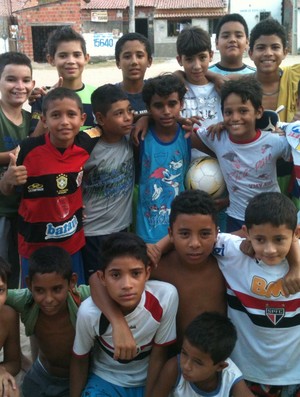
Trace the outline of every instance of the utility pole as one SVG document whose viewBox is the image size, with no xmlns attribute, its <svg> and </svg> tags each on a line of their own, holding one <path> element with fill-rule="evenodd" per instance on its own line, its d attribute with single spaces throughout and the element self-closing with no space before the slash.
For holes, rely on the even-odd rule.
<svg viewBox="0 0 300 397">
<path fill-rule="evenodd" d="M 297 32 L 298 26 L 297 22 L 298 10 L 298 4 L 297 0 L 293 0 L 293 12 L 292 31 L 292 55 L 297 55 L 297 51 L 298 47 L 297 44 Z"/>
<path fill-rule="evenodd" d="M 129 0 L 129 31 L 130 33 L 135 32 L 135 0 Z"/>
</svg>

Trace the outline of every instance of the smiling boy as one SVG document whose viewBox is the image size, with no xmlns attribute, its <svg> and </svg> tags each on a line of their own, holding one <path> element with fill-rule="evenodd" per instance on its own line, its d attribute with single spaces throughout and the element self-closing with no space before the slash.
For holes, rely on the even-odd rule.
<svg viewBox="0 0 300 397">
<path fill-rule="evenodd" d="M 227 232 L 232 232 L 240 229 L 244 221 L 244 213 L 248 200 L 262 191 L 279 191 L 276 172 L 276 160 L 282 157 L 288 161 L 290 157 L 290 149 L 286 138 L 266 131 L 262 132 L 256 128 L 256 121 L 262 117 L 263 110 L 262 105 L 262 90 L 260 84 L 252 77 L 244 76 L 239 79 L 226 82 L 221 91 L 221 100 L 224 123 L 226 129 L 219 140 L 212 140 L 205 131 L 197 131 L 200 139 L 199 148 L 205 152 L 208 148 L 215 153 L 219 162 L 226 184 L 229 195 L 230 204 L 227 210 Z"/>
<path fill-rule="evenodd" d="M 246 209 L 244 230 L 253 247 L 257 259 L 249 257 L 240 251 L 241 238 L 225 234 L 221 234 L 216 244 L 214 252 L 217 257 L 219 265 L 227 283 L 228 314 L 236 328 L 239 336 L 235 348 L 231 357 L 241 370 L 254 393 L 263 396 L 296 396 L 300 389 L 299 348 L 299 293 L 286 297 L 283 290 L 282 280 L 290 269 L 286 259 L 293 242 L 298 243 L 297 209 L 289 198 L 278 192 L 266 192 L 253 197 L 249 202 Z"/>
<path fill-rule="evenodd" d="M 16 187 L 22 185 L 22 197 L 19 209 L 18 249 L 22 259 L 21 265 L 22 285 L 25 286 L 25 278 L 28 272 L 28 257 L 38 248 L 45 245 L 55 245 L 63 247 L 72 255 L 73 269 L 78 275 L 80 283 L 84 283 L 83 265 L 80 251 L 85 242 L 82 223 L 82 198 L 81 183 L 84 164 L 87 160 L 100 135 L 99 131 L 94 129 L 78 132 L 85 120 L 81 100 L 74 91 L 61 87 L 52 90 L 44 97 L 42 122 L 49 130 L 48 134 L 35 138 L 28 139 L 22 143 L 18 158 L 12 154 L 10 165 L 0 182 L 0 189 L 3 194 L 10 195 Z"/>
<path fill-rule="evenodd" d="M 45 395 L 67 397 L 69 396 L 69 375 L 70 355 L 75 334 L 75 326 L 78 307 L 83 299 L 89 297 L 89 287 L 83 286 L 75 288 L 77 277 L 72 271 L 70 255 L 63 248 L 52 246 L 38 248 L 30 257 L 29 273 L 26 279 L 29 289 L 9 290 L 7 304 L 11 306 L 21 314 L 21 319 L 25 326 L 26 336 L 34 335 L 39 349 L 38 357 L 24 378 L 22 389 L 24 397 L 41 397 Z"/>
<path fill-rule="evenodd" d="M 6 170 L 10 160 L 9 153 L 15 151 L 19 143 L 28 136 L 30 127 L 30 113 L 22 109 L 22 108 L 34 86 L 34 82 L 32 79 L 32 68 L 30 59 L 24 54 L 17 52 L 8 52 L 0 55 L 0 91 L 1 95 L 0 104 L 0 172 L 1 176 Z M 17 237 L 17 212 L 20 199 L 20 195 L 16 193 L 9 198 L 0 193 L 0 255 L 13 266 L 13 271 L 11 281 L 11 286 L 17 287 L 19 276 L 19 259 L 18 254 L 15 248 Z"/>
</svg>

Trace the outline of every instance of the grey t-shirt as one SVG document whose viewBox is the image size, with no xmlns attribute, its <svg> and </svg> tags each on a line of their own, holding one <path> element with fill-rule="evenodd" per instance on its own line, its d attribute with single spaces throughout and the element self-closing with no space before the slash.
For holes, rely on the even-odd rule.
<svg viewBox="0 0 300 397">
<path fill-rule="evenodd" d="M 128 227 L 132 220 L 132 201 L 134 182 L 134 167 L 133 150 L 131 144 L 124 136 L 121 141 L 111 144 L 105 142 L 100 138 L 92 152 L 90 158 L 84 166 L 83 185 L 83 198 L 85 209 L 84 231 L 86 236 L 98 236 L 110 234 L 124 229 Z"/>
</svg>

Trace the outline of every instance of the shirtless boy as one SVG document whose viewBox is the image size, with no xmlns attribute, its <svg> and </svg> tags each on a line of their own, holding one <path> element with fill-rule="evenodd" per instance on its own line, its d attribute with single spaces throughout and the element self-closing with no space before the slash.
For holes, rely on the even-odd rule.
<svg viewBox="0 0 300 397">
<path fill-rule="evenodd" d="M 83 285 L 75 289 L 77 277 L 72 271 L 70 255 L 61 247 L 50 246 L 40 248 L 34 252 L 30 258 L 28 278 L 26 279 L 29 289 L 9 290 L 7 303 L 21 313 L 21 319 L 25 326 L 26 335 L 35 335 L 39 349 L 39 356 L 25 377 L 22 386 L 23 397 L 42 397 L 47 389 L 47 396 L 69 397 L 69 368 L 72 348 L 75 335 L 75 326 L 78 307 L 81 301 L 89 296 L 89 287 Z"/>
</svg>

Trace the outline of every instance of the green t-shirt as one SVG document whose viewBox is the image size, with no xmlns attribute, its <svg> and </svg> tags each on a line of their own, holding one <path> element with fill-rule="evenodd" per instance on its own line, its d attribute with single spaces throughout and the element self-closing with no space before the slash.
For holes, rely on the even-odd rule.
<svg viewBox="0 0 300 397">
<path fill-rule="evenodd" d="M 22 140 L 23 140 L 28 136 L 29 132 L 31 116 L 29 112 L 22 110 L 23 122 L 18 126 L 16 125 L 7 118 L 0 107 L 0 151 L 4 152 L 12 150 L 18 146 Z M 0 193 L 0 217 L 7 216 L 7 217 L 16 215 L 17 213 L 19 202 L 19 195 L 15 194 L 10 196 L 5 196 Z M 0 178 L 6 170 L 8 166 L 0 166 Z"/>
</svg>

